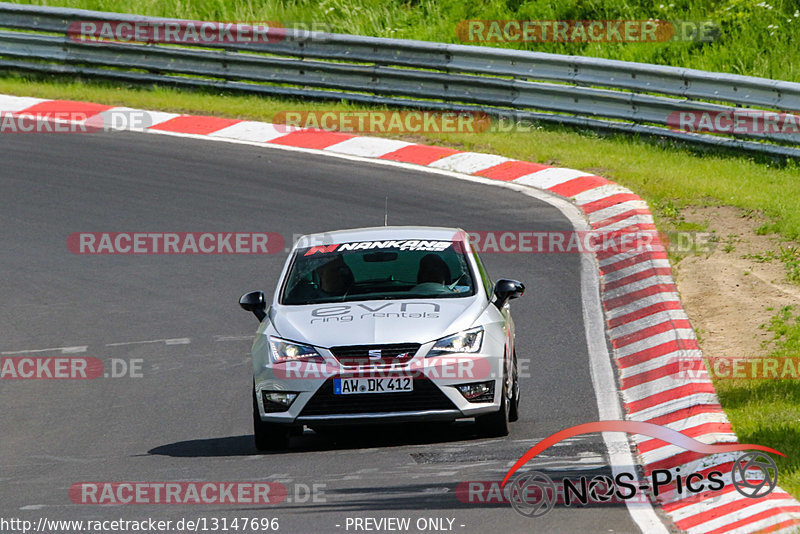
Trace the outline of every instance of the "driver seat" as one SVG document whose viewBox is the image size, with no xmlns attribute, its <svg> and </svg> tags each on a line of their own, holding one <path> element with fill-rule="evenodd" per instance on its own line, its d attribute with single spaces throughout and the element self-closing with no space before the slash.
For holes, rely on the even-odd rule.
<svg viewBox="0 0 800 534">
<path fill-rule="evenodd" d="M 417 276 L 417 284 L 428 283 L 437 283 L 445 285 L 450 284 L 451 275 L 450 270 L 446 262 L 439 256 L 435 254 L 427 254 L 421 258 Z"/>
<path fill-rule="evenodd" d="M 315 274 L 318 281 L 318 288 L 325 294 L 331 296 L 342 296 L 350 289 L 354 282 L 354 276 L 352 271 L 347 265 L 341 255 L 337 255 L 328 262 L 319 267 L 315 270 Z"/>
</svg>

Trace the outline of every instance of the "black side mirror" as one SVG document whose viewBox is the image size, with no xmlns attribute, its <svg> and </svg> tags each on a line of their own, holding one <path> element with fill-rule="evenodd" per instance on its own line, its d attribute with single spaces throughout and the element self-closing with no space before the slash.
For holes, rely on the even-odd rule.
<svg viewBox="0 0 800 534">
<path fill-rule="evenodd" d="M 245 310 L 253 313 L 261 323 L 266 316 L 266 302 L 264 294 L 262 291 L 255 291 L 244 294 L 239 300 L 239 305 Z"/>
<path fill-rule="evenodd" d="M 494 290 L 495 299 L 494 303 L 500 310 L 508 300 L 517 298 L 523 295 L 526 287 L 519 281 L 507 279 L 501 279 L 496 282 Z"/>
</svg>

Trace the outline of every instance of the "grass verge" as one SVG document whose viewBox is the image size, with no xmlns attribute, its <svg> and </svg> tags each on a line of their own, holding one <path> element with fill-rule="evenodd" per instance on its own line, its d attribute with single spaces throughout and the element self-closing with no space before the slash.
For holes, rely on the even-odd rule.
<svg viewBox="0 0 800 534">
<path fill-rule="evenodd" d="M 734 427 L 741 442 L 746 443 L 766 444 L 784 453 L 786 458 L 774 457 L 778 466 L 780 486 L 796 497 L 800 497 L 800 384 L 797 379 L 797 368 L 800 361 L 800 322 L 790 305 L 779 311 L 764 328 L 774 333 L 771 350 L 767 355 L 758 357 L 763 360 L 789 358 L 793 360 L 791 371 L 782 376 L 795 376 L 790 379 L 715 380 L 715 386 L 723 406 Z"/>
</svg>

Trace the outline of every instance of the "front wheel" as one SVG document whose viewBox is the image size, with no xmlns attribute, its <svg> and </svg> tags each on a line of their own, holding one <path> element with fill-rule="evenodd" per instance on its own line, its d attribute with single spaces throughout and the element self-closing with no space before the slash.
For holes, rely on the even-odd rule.
<svg viewBox="0 0 800 534">
<path fill-rule="evenodd" d="M 291 432 L 291 426 L 272 423 L 266 423 L 261 420 L 255 390 L 254 388 L 253 393 L 253 413 L 254 441 L 256 449 L 260 451 L 273 451 L 288 449 Z"/>
<path fill-rule="evenodd" d="M 517 359 L 515 349 L 513 355 L 512 389 L 512 397 L 510 401 L 509 420 L 511 422 L 516 422 L 519 418 L 520 388 L 518 378 Z"/>
<path fill-rule="evenodd" d="M 509 413 L 511 404 L 508 398 L 506 380 L 503 380 L 503 385 L 501 393 L 501 400 L 500 409 L 496 412 L 485 415 L 476 416 L 476 424 L 478 428 L 478 432 L 481 436 L 490 437 L 501 437 L 509 435 Z"/>
</svg>

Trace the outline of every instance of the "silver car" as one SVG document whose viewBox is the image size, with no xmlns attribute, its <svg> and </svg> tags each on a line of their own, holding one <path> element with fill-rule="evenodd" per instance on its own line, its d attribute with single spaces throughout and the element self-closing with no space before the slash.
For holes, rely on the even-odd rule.
<svg viewBox="0 0 800 534">
<path fill-rule="evenodd" d="M 474 417 L 482 436 L 507 436 L 509 421 L 517 420 L 520 395 L 514 343 L 515 330 L 507 302 L 524 294 L 523 283 L 502 278 L 493 284 L 463 229 L 431 227 L 383 227 L 346 230 L 303 236 L 293 248 L 285 264 L 270 306 L 260 290 L 241 296 L 240 307 L 255 314 L 260 323 L 252 349 L 254 378 L 253 405 L 255 444 L 260 451 L 287 448 L 290 436 L 307 425 L 313 429 L 328 425 L 452 420 Z"/>
</svg>

